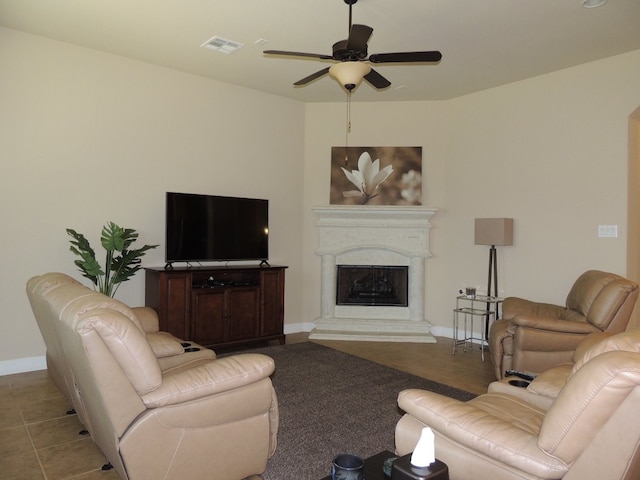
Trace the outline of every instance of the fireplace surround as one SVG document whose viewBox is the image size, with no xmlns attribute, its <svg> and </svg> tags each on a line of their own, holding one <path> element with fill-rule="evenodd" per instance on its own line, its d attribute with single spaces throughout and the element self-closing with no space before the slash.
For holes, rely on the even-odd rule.
<svg viewBox="0 0 640 480">
<path fill-rule="evenodd" d="M 348 206 L 332 205 L 312 208 L 316 218 L 317 248 L 315 253 L 321 257 L 321 316 L 315 319 L 315 326 L 310 335 L 310 339 L 382 341 L 425 343 L 434 343 L 435 339 L 430 332 L 430 324 L 424 316 L 426 261 L 431 255 L 429 248 L 430 219 L 437 209 L 417 206 Z M 391 267 L 406 267 L 406 305 L 371 304 L 340 302 L 338 296 L 338 269 L 345 266 L 383 269 Z M 365 295 L 382 295 L 371 290 L 371 286 L 359 285 Z"/>
</svg>

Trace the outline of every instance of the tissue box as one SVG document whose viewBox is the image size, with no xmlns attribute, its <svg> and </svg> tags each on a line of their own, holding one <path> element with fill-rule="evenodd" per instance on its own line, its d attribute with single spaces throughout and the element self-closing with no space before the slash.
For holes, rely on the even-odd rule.
<svg viewBox="0 0 640 480">
<path fill-rule="evenodd" d="M 434 463 L 427 467 L 416 467 L 410 464 L 411 454 L 409 454 L 398 458 L 394 463 L 391 476 L 391 480 L 449 480 L 448 469 L 446 464 L 436 459 Z"/>
</svg>

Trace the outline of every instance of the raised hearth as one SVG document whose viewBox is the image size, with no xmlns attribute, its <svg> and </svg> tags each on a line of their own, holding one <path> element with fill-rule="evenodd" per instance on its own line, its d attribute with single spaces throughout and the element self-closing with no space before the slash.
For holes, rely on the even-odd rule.
<svg viewBox="0 0 640 480">
<path fill-rule="evenodd" d="M 424 318 L 426 259 L 430 257 L 429 242 L 430 218 L 437 210 L 432 208 L 410 206 L 329 206 L 312 208 L 317 218 L 316 226 L 318 239 L 317 254 L 322 257 L 321 314 L 315 321 L 316 325 L 310 336 L 311 339 L 413 342 L 422 343 L 434 343 L 435 339 L 430 332 L 430 323 Z M 385 302 L 359 302 L 353 305 L 341 300 L 338 282 L 338 267 L 379 267 L 375 272 L 394 267 L 407 267 L 406 292 L 402 304 Z M 373 289 L 369 286 L 360 284 L 363 296 L 382 296 L 383 286 Z"/>
</svg>

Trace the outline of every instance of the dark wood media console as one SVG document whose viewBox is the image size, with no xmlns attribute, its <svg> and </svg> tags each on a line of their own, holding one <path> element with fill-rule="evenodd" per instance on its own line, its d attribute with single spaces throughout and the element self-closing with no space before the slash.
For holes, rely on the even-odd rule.
<svg viewBox="0 0 640 480">
<path fill-rule="evenodd" d="M 186 340 L 191 340 L 207 347 L 231 346 L 276 339 L 282 344 L 286 341 L 283 330 L 284 316 L 284 290 L 286 266 L 233 266 L 229 267 L 217 267 L 145 268 L 145 305 L 154 308 L 158 313 L 160 329 Z"/>
</svg>

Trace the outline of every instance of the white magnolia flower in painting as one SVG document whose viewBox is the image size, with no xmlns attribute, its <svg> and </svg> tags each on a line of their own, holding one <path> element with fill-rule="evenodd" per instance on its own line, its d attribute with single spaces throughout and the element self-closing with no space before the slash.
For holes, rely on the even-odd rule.
<svg viewBox="0 0 640 480">
<path fill-rule="evenodd" d="M 421 204 L 421 199 L 422 177 L 420 173 L 412 169 L 408 172 L 403 174 L 401 182 L 402 186 L 401 195 L 409 204 Z"/>
<path fill-rule="evenodd" d="M 358 170 L 349 171 L 341 167 L 348 180 L 356 186 L 359 190 L 343 191 L 343 197 L 362 197 L 362 204 L 366 204 L 371 199 L 378 195 L 377 191 L 380 184 L 388 178 L 393 171 L 392 165 L 389 165 L 380 170 L 380 160 L 378 159 L 372 162 L 369 152 L 363 152 L 359 158 L 358 163 Z"/>
</svg>

